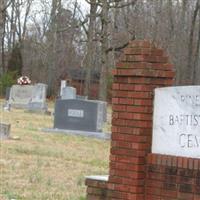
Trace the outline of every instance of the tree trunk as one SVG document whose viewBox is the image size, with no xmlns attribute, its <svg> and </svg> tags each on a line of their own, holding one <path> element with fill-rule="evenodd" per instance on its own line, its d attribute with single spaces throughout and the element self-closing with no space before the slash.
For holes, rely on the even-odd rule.
<svg viewBox="0 0 200 200">
<path fill-rule="evenodd" d="M 200 6 L 199 4 L 199 0 L 197 0 L 196 3 L 194 11 L 192 16 L 192 20 L 190 32 L 189 38 L 188 51 L 188 61 L 185 73 L 185 84 L 190 84 L 188 85 L 192 84 L 193 80 L 192 81 L 193 75 L 194 67 L 192 63 L 193 63 L 194 44 L 194 35 L 196 20 L 199 10 Z"/>
<path fill-rule="evenodd" d="M 2 54 L 2 50 L 3 46 L 2 47 L 3 41 L 4 27 L 4 13 L 3 15 L 4 11 L 3 13 L 4 5 L 4 0 L 0 0 L 0 51 Z M 2 63 L 1 62 L 0 71 L 0 76 L 3 72 Z"/>
<path fill-rule="evenodd" d="M 107 95 L 107 86 L 108 64 L 108 50 L 107 52 L 108 46 L 108 16 L 109 6 L 107 0 L 103 0 L 102 7 L 101 19 L 102 27 L 101 44 L 101 52 L 102 56 L 101 61 L 101 72 L 100 76 L 99 93 L 99 99 L 105 101 L 106 101 Z"/>
<path fill-rule="evenodd" d="M 90 92 L 91 78 L 91 72 L 93 67 L 94 69 L 93 63 L 94 65 L 95 49 L 95 44 L 94 40 L 96 31 L 95 32 L 96 19 L 97 5 L 96 0 L 91 0 L 90 3 L 90 10 L 89 25 L 87 37 L 88 37 L 87 46 L 87 52 L 85 58 L 85 65 L 84 67 L 86 71 L 85 78 L 85 82 L 84 95 L 89 96 L 90 96 Z"/>
<path fill-rule="evenodd" d="M 56 57 L 56 51 L 57 33 L 56 17 L 56 13 L 58 8 L 58 0 L 52 0 L 51 18 L 51 22 L 50 26 L 48 42 L 49 42 L 48 55 L 49 59 L 48 60 L 47 80 L 48 86 L 48 95 L 50 96 L 54 94 L 55 85 L 56 77 Z"/>
</svg>

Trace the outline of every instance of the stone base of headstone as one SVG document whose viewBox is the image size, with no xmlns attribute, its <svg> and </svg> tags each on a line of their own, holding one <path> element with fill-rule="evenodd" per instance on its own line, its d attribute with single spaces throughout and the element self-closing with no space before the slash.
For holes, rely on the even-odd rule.
<svg viewBox="0 0 200 200">
<path fill-rule="evenodd" d="M 28 106 L 27 111 L 32 113 L 36 113 L 49 114 L 47 115 L 52 114 L 48 111 L 48 107 L 46 103 L 40 103 L 32 102 L 28 104 Z"/>
<path fill-rule="evenodd" d="M 84 100 L 88 100 L 88 96 L 86 96 L 76 95 L 76 99 Z"/>
<path fill-rule="evenodd" d="M 9 139 L 10 137 L 10 129 L 11 125 L 9 124 L 0 123 L 0 139 Z"/>
<path fill-rule="evenodd" d="M 40 131 L 42 131 L 50 133 L 61 133 L 69 135 L 74 135 L 88 137 L 100 139 L 105 140 L 110 140 L 111 136 L 111 134 L 102 132 L 91 132 L 87 131 L 71 130 L 62 129 L 52 128 L 44 128 Z"/>
<path fill-rule="evenodd" d="M 3 105 L 3 110 L 6 111 L 10 111 L 11 107 L 11 106 L 7 100 Z"/>
</svg>

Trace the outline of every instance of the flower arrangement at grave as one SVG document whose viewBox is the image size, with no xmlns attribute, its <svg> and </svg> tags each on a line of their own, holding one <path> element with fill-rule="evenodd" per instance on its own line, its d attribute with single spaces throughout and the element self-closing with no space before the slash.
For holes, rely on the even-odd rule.
<svg viewBox="0 0 200 200">
<path fill-rule="evenodd" d="M 17 79 L 17 83 L 20 85 L 27 85 L 31 84 L 31 81 L 29 77 L 25 76 L 21 76 L 21 77 Z"/>
</svg>

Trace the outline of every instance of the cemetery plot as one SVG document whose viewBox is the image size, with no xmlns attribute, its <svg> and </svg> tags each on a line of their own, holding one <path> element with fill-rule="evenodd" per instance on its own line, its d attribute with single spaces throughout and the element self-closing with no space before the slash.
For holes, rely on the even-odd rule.
<svg viewBox="0 0 200 200">
<path fill-rule="evenodd" d="M 86 174 L 85 173 L 93 174 L 96 172 L 107 173 L 108 169 L 108 156 L 110 142 L 106 141 L 61 134 L 47 134 L 40 131 L 44 126 L 47 127 L 52 126 L 53 121 L 52 116 L 46 115 L 38 115 L 33 113 L 25 112 L 21 109 L 13 109 L 12 112 L 4 112 L 3 115 L 4 122 L 9 122 L 11 125 L 11 136 L 18 136 L 21 140 L 1 140 L 0 153 L 1 153 L 0 162 L 0 168 L 2 172 L 0 178 L 0 186 L 1 190 L 0 195 L 1 200 L 13 199 L 20 200 L 44 200 L 49 199 L 53 200 L 70 199 L 84 199 L 85 193 L 84 178 Z M 49 102 L 49 110 L 53 111 L 53 102 Z"/>
</svg>

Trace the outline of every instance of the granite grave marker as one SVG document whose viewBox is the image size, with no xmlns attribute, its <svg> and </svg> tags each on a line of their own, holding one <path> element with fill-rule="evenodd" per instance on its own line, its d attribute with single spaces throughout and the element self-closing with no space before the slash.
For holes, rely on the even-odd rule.
<svg viewBox="0 0 200 200">
<path fill-rule="evenodd" d="M 79 130 L 86 131 L 94 131 L 94 132 L 103 130 L 102 129 L 103 121 L 103 114 L 101 111 L 100 104 L 96 102 L 84 100 L 70 99 L 66 100 L 57 100 L 55 106 L 54 127 L 54 128 L 63 129 Z"/>
</svg>

